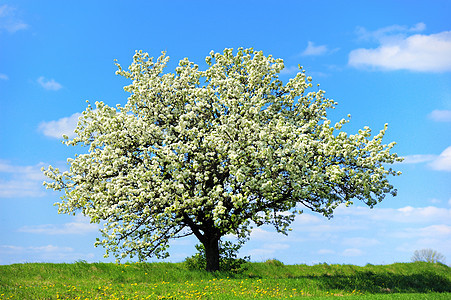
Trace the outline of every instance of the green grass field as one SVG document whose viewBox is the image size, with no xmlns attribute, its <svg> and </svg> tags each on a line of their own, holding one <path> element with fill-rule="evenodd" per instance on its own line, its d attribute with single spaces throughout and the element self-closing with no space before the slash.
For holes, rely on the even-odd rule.
<svg viewBox="0 0 451 300">
<path fill-rule="evenodd" d="M 413 263 L 401 263 L 389 265 L 368 265 L 364 267 L 349 265 L 333 265 L 321 264 L 312 266 L 302 265 L 284 265 L 277 261 L 271 260 L 263 263 L 247 263 L 244 270 L 239 273 L 189 271 L 183 263 L 135 263 L 123 264 L 91 263 L 79 262 L 71 264 L 55 264 L 37 263 L 6 265 L 0 266 L 0 299 L 228 299 L 281 299 L 286 298 L 320 299 L 334 297 L 358 299 L 451 299 L 451 268 L 443 264 Z"/>
</svg>

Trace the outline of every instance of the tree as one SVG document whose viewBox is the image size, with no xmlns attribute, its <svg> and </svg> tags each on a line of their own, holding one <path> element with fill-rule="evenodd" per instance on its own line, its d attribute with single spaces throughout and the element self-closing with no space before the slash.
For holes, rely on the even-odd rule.
<svg viewBox="0 0 451 300">
<path fill-rule="evenodd" d="M 350 120 L 343 119 L 332 126 L 326 111 L 335 107 L 335 102 L 324 97 L 324 90 L 312 90 L 312 80 L 302 69 L 285 84 L 277 76 L 284 67 L 283 61 L 253 50 L 241 48 L 234 54 L 232 49 L 225 49 L 223 54 L 211 52 L 206 58 L 207 67 L 205 72 L 186 58 L 180 61 L 174 74 L 163 72 L 169 58 L 164 53 L 155 61 L 146 53 L 137 51 L 127 72 L 116 62 L 118 73 L 133 82 L 124 89 L 132 94 L 124 106 L 111 107 L 98 101 L 95 109 L 89 104 L 80 119 L 72 140 L 64 136 L 64 144 L 72 146 L 87 146 L 87 152 L 68 159 L 69 171 L 62 172 L 50 166 L 44 172 L 52 181 L 43 183 L 48 188 L 65 192 L 59 205 L 59 213 L 73 213 L 80 211 L 94 222 L 103 222 L 103 240 L 98 239 L 96 244 L 106 247 L 106 256 L 113 252 L 118 259 L 137 255 L 141 261 L 150 256 L 167 257 L 168 240 L 194 234 L 204 246 L 208 271 L 219 270 L 219 240 L 228 233 L 243 239 L 248 237 L 252 227 L 271 223 L 278 232 L 285 234 L 294 217 L 305 208 L 331 218 L 335 208 L 342 203 L 349 205 L 358 199 L 371 208 L 388 194 L 396 195 L 396 190 L 389 184 L 388 176 L 401 174 L 383 166 L 402 159 L 389 152 L 396 143 L 381 144 L 388 125 L 370 140 L 371 130 L 367 127 L 350 136 L 340 128 Z"/>
<path fill-rule="evenodd" d="M 418 250 L 414 251 L 414 255 L 413 255 L 411 260 L 414 262 L 420 261 L 425 262 L 432 263 L 436 263 L 440 262 L 441 263 L 445 263 L 446 260 L 444 256 L 440 253 L 434 250 L 430 249 L 420 249 L 422 250 Z"/>
</svg>

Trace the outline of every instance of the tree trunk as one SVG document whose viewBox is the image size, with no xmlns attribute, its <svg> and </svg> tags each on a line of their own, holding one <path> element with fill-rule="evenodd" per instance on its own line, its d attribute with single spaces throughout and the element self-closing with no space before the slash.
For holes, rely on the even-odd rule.
<svg viewBox="0 0 451 300">
<path fill-rule="evenodd" d="M 220 262 L 219 243 L 219 239 L 217 238 L 210 238 L 212 239 L 207 239 L 203 244 L 205 248 L 206 262 L 206 269 L 208 272 L 212 272 L 217 271 L 220 269 L 219 260 Z"/>
<path fill-rule="evenodd" d="M 183 214 L 184 220 L 190 228 L 194 234 L 203 245 L 205 250 L 206 264 L 206 270 L 210 272 L 218 271 L 220 269 L 219 265 L 220 257 L 219 248 L 219 244 L 220 236 L 217 234 L 215 234 L 215 230 L 214 223 L 211 219 L 204 222 L 209 226 L 201 226 L 195 224 L 192 220 L 187 214 Z M 204 232 L 202 235 L 201 231 L 203 231 Z M 200 232 L 199 228 L 202 228 Z M 206 230 L 205 228 L 209 229 L 211 230 Z"/>
</svg>

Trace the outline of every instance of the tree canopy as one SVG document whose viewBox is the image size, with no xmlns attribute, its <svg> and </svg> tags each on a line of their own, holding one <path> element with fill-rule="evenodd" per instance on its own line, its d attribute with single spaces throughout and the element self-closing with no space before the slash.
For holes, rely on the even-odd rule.
<svg viewBox="0 0 451 300">
<path fill-rule="evenodd" d="M 421 262 L 436 263 L 445 263 L 446 259 L 443 254 L 440 253 L 432 249 L 422 249 L 420 250 L 415 250 L 413 255 L 411 259 L 414 262 L 423 261 Z"/>
<path fill-rule="evenodd" d="M 47 188 L 66 192 L 58 204 L 60 213 L 73 213 L 80 211 L 94 222 L 103 222 L 102 237 L 96 244 L 106 247 L 106 254 L 113 253 L 119 258 L 137 255 L 141 261 L 150 256 L 167 257 L 168 240 L 194 234 L 205 247 L 208 270 L 217 270 L 219 266 L 218 242 L 224 235 L 233 234 L 240 238 L 247 238 L 252 227 L 271 223 L 278 232 L 286 233 L 296 214 L 306 208 L 330 218 L 339 204 L 351 205 L 356 199 L 372 207 L 389 194 L 396 195 L 396 190 L 388 181 L 388 176 L 401 174 L 386 166 L 402 159 L 390 151 L 396 143 L 382 144 L 387 125 L 375 136 L 367 126 L 351 136 L 340 129 L 350 120 L 344 118 L 333 125 L 327 117 L 327 110 L 334 108 L 337 103 L 324 97 L 324 90 L 312 87 L 312 80 L 302 69 L 284 84 L 278 77 L 284 66 L 283 60 L 264 55 L 261 51 L 240 48 L 235 52 L 226 48 L 223 53 L 210 52 L 205 60 L 208 66 L 205 71 L 186 58 L 180 61 L 174 73 L 163 72 L 169 59 L 164 52 L 155 62 L 147 53 L 137 51 L 129 68 L 125 70 L 117 63 L 118 73 L 133 82 L 124 88 L 131 94 L 124 106 L 111 107 L 98 101 L 94 109 L 90 104 L 80 118 L 73 140 L 65 136 L 63 144 L 87 146 L 87 152 L 68 159 L 69 170 L 63 172 L 51 166 L 43 172 L 52 180 L 44 183 Z"/>
</svg>

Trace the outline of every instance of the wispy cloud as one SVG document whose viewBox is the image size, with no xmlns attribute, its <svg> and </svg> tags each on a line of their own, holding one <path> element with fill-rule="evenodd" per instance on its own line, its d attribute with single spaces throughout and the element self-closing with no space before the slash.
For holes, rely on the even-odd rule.
<svg viewBox="0 0 451 300">
<path fill-rule="evenodd" d="M 257 227 L 252 230 L 250 237 L 252 240 L 261 241 L 266 241 L 269 239 L 273 240 L 277 240 L 281 243 L 285 238 L 286 240 L 286 236 L 279 234 L 279 233 L 267 231 L 260 227 Z"/>
<path fill-rule="evenodd" d="M 34 197 L 40 197 L 46 195 L 42 186 L 42 181 L 46 178 L 40 170 L 44 163 L 40 163 L 33 166 L 21 166 L 13 165 L 6 161 L 0 159 L 0 198 Z"/>
<path fill-rule="evenodd" d="M 451 122 L 451 110 L 433 110 L 427 117 L 437 122 Z"/>
<path fill-rule="evenodd" d="M 437 158 L 432 161 L 429 165 L 432 169 L 442 171 L 451 171 L 451 146 L 450 146 L 444 150 Z"/>
<path fill-rule="evenodd" d="M 266 243 L 261 246 L 263 247 L 253 249 L 249 251 L 248 251 L 247 255 L 249 255 L 252 257 L 257 257 L 264 260 L 266 259 L 270 259 L 277 251 L 284 250 L 290 248 L 290 245 L 285 243 Z"/>
<path fill-rule="evenodd" d="M 290 67 L 286 67 L 280 71 L 280 74 L 283 75 L 291 75 L 296 74 L 301 71 L 298 66 L 288 66 Z M 321 77 L 327 77 L 330 75 L 327 73 L 315 71 L 310 71 L 309 70 L 308 75 L 314 77 L 312 78 Z"/>
<path fill-rule="evenodd" d="M 427 154 L 414 154 L 416 155 L 411 155 L 403 156 L 404 160 L 404 161 L 400 163 L 404 164 L 415 164 L 420 163 L 429 162 L 437 158 L 437 155 Z"/>
<path fill-rule="evenodd" d="M 9 78 L 6 74 L 0 73 L 0 80 L 8 80 Z"/>
<path fill-rule="evenodd" d="M 5 245 L 0 245 L 0 252 L 6 253 L 9 252 L 26 252 L 28 253 L 32 252 L 47 253 L 52 252 L 50 253 L 61 251 L 70 252 L 74 251 L 74 249 L 70 247 L 63 247 L 51 245 L 41 246 L 33 246 L 25 247 L 21 246 Z"/>
<path fill-rule="evenodd" d="M 385 27 L 372 31 L 370 31 L 363 27 L 357 27 L 356 32 L 357 35 L 360 40 L 369 41 L 388 42 L 392 40 L 404 37 L 408 34 L 417 33 L 426 30 L 426 25 L 420 22 L 415 25 L 411 27 L 398 25 L 393 25 Z"/>
<path fill-rule="evenodd" d="M 345 256 L 345 261 L 365 263 L 382 263 L 387 262 L 386 254 L 397 260 L 401 259 L 408 260 L 414 250 L 430 247 L 442 251 L 451 250 L 451 245 L 445 247 L 446 242 L 451 238 L 451 198 L 448 207 L 428 206 L 422 207 L 406 206 L 398 208 L 370 208 L 356 205 L 349 207 L 341 205 L 336 209 L 334 218 L 330 220 L 320 215 L 305 210 L 304 214 L 297 216 L 291 226 L 293 230 L 286 236 L 279 234 L 269 226 L 258 227 L 253 229 L 249 243 L 243 246 L 243 255 L 251 255 L 252 260 L 263 260 L 278 257 L 284 257 L 290 261 L 298 263 L 303 260 L 307 251 L 317 257 L 317 262 L 324 261 L 335 263 Z M 251 247 L 252 243 L 262 241 L 257 247 Z"/>
<path fill-rule="evenodd" d="M 319 224 L 314 223 L 309 226 L 296 224 L 291 235 L 297 235 L 300 229 L 309 230 L 309 227 L 316 227 L 327 222 L 332 225 L 347 224 L 348 228 L 352 228 L 354 224 L 358 224 L 360 228 L 350 231 L 344 227 L 335 234 L 330 235 L 329 230 L 322 233 L 323 241 L 329 244 L 329 249 L 321 248 L 318 253 L 326 259 L 334 260 L 334 256 L 339 255 L 346 257 L 363 257 L 377 248 L 379 252 L 392 252 L 392 255 L 404 257 L 407 252 L 409 256 L 415 249 L 432 248 L 440 251 L 451 250 L 449 243 L 442 242 L 451 239 L 451 209 L 433 206 L 421 207 L 406 206 L 397 209 L 391 208 L 379 208 L 369 209 L 365 207 L 354 206 L 350 207 L 339 206 L 336 211 L 335 218 L 331 220 L 321 220 Z M 306 244 L 314 244 L 314 240 L 307 236 Z M 368 258 L 370 262 L 375 262 L 375 258 Z M 399 245 L 396 249 L 391 247 Z"/>
<path fill-rule="evenodd" d="M 80 113 L 75 113 L 68 117 L 64 117 L 59 119 L 55 121 L 41 122 L 38 127 L 38 130 L 42 132 L 44 135 L 55 138 L 61 138 L 64 134 L 71 138 L 75 136 L 74 130 L 75 130 L 78 122 L 78 118 L 83 114 Z"/>
<path fill-rule="evenodd" d="M 81 234 L 85 234 L 98 231 L 100 225 L 90 223 L 88 218 L 81 216 L 76 216 L 74 222 L 71 222 L 60 225 L 54 224 L 49 224 L 30 226 L 24 226 L 17 231 L 21 232 L 50 235 L 66 235 Z"/>
<path fill-rule="evenodd" d="M 397 223 L 423 224 L 430 222 L 439 223 L 449 223 L 451 219 L 451 209 L 433 206 L 419 207 L 406 206 L 398 209 L 386 208 L 375 208 L 371 210 L 365 207 L 351 207 L 339 206 L 336 211 L 337 216 L 345 217 L 346 215 L 361 221 L 366 220 L 365 222 L 383 222 L 381 223 L 393 222 Z"/>
<path fill-rule="evenodd" d="M 371 247 L 377 245 L 381 243 L 380 241 L 374 238 L 373 238 L 353 237 L 351 238 L 344 238 L 344 241 L 343 239 L 342 244 L 356 248 L 367 247 Z"/>
<path fill-rule="evenodd" d="M 343 256 L 350 257 L 361 256 L 365 253 L 361 250 L 356 248 L 349 248 L 344 250 L 341 255 Z"/>
<path fill-rule="evenodd" d="M 28 28 L 28 25 L 17 16 L 17 9 L 6 4 L 0 6 L 0 32 L 5 31 L 9 32 L 10 33 L 14 33 L 18 31 L 23 30 Z"/>
<path fill-rule="evenodd" d="M 429 163 L 426 165 L 433 170 L 440 171 L 451 171 L 451 146 L 448 146 L 440 155 L 426 154 L 422 154 L 410 155 L 404 156 L 404 160 L 401 164 L 406 164 Z"/>
<path fill-rule="evenodd" d="M 387 70 L 406 70 L 422 72 L 442 72 L 451 71 L 451 31 L 446 31 L 434 34 L 427 35 L 421 34 L 411 34 L 425 29 L 424 23 L 420 23 L 411 28 L 395 25 L 370 32 L 360 27 L 358 34 L 364 39 L 374 39 L 380 44 L 377 48 L 369 49 L 363 48 L 352 50 L 349 55 L 348 64 L 353 67 L 360 68 L 372 67 Z"/>
<path fill-rule="evenodd" d="M 46 78 L 42 76 L 38 78 L 37 81 L 41 86 L 42 87 L 47 90 L 54 91 L 60 90 L 63 86 L 59 83 L 57 82 L 53 79 L 46 79 Z"/>
<path fill-rule="evenodd" d="M 65 262 L 74 261 L 82 259 L 89 261 L 94 258 L 94 253 L 82 253 L 76 252 L 74 248 L 64 246 L 48 244 L 43 246 L 27 246 L 5 245 L 0 245 L 0 264 L 20 263 L 33 262 Z"/>
<path fill-rule="evenodd" d="M 451 237 L 451 226 L 444 224 L 438 225 L 432 225 L 424 227 L 418 228 L 406 228 L 402 230 L 396 231 L 392 235 L 399 238 L 414 238 L 419 237 L 426 238 L 430 238 L 434 237 L 435 238 Z"/>
<path fill-rule="evenodd" d="M 298 73 L 300 71 L 299 67 L 295 66 L 289 66 L 291 67 L 286 67 L 280 71 L 280 74 L 283 75 L 289 75 Z"/>
<path fill-rule="evenodd" d="M 325 254 L 334 254 L 336 253 L 335 250 L 329 249 L 321 249 L 317 251 L 317 253 L 322 255 Z"/>
<path fill-rule="evenodd" d="M 303 56 L 317 56 L 326 54 L 329 51 L 327 46 L 326 45 L 322 45 L 316 46 L 313 42 L 309 41 L 308 42 L 307 48 L 300 54 Z"/>
</svg>

